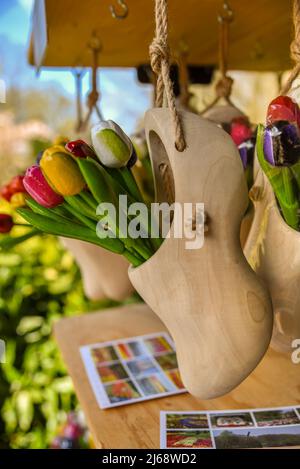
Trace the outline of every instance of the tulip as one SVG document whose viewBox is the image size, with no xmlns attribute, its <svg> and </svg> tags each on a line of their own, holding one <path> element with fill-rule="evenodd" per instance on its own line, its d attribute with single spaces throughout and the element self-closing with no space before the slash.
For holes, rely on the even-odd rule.
<svg viewBox="0 0 300 469">
<path fill-rule="evenodd" d="M 103 165 L 112 168 L 120 168 L 126 166 L 131 158 L 133 153 L 133 144 L 129 138 L 117 124 L 110 120 L 108 121 L 103 121 L 91 128 L 91 133 L 92 143 L 97 156 Z"/>
<path fill-rule="evenodd" d="M 7 214 L 0 214 L 0 233 L 9 233 L 11 230 L 14 224 L 13 220 L 11 216 Z"/>
<path fill-rule="evenodd" d="M 40 166 L 46 179 L 57 193 L 64 196 L 69 196 L 78 194 L 85 186 L 85 182 L 83 176 L 82 176 L 77 164 L 71 156 L 69 152 L 53 152 L 46 150 L 43 155 L 40 162 Z"/>
<path fill-rule="evenodd" d="M 70 155 L 70 152 L 66 150 L 65 146 L 60 144 L 55 144 L 45 150 L 44 150 L 43 154 L 41 158 L 45 155 L 49 156 L 55 153 L 63 153 L 69 155 Z"/>
<path fill-rule="evenodd" d="M 63 136 L 59 136 L 55 138 L 53 142 L 53 145 L 58 145 L 65 146 L 65 144 L 70 140 L 67 137 Z"/>
<path fill-rule="evenodd" d="M 82 158 L 89 157 L 87 156 L 94 157 L 95 155 L 93 149 L 86 143 L 82 140 L 74 140 L 76 141 L 71 141 L 67 143 L 66 142 L 65 149 L 69 152 L 74 156 Z"/>
<path fill-rule="evenodd" d="M 272 101 L 269 105 L 267 112 L 267 125 L 271 125 L 278 121 L 286 121 L 290 123 L 294 123 L 300 126 L 300 110 L 298 104 L 291 99 L 290 97 L 286 96 L 279 96 Z"/>
<path fill-rule="evenodd" d="M 39 152 L 36 157 L 36 165 L 39 165 L 40 163 L 40 161 L 43 155 L 44 151 L 43 150 Z"/>
<path fill-rule="evenodd" d="M 290 124 L 286 121 L 279 121 L 274 125 L 267 126 L 264 133 L 264 155 L 266 160 L 273 166 L 291 166 L 298 162 L 300 157 L 300 136 L 299 131 L 296 125 Z"/>
<path fill-rule="evenodd" d="M 26 205 L 26 200 L 25 193 L 23 192 L 17 192 L 13 194 L 10 200 L 10 203 L 13 209 L 15 209 Z"/>
<path fill-rule="evenodd" d="M 2 187 L 0 193 L 2 198 L 3 198 L 7 201 L 9 202 L 11 198 L 12 194 L 11 189 L 10 191 L 9 185 L 6 185 Z"/>
<path fill-rule="evenodd" d="M 137 154 L 135 149 L 133 148 L 132 154 L 127 164 L 127 168 L 130 169 L 136 164 L 137 160 Z"/>
<path fill-rule="evenodd" d="M 63 197 L 57 194 L 50 186 L 44 176 L 39 166 L 35 165 L 27 169 L 23 182 L 26 190 L 29 195 L 39 204 L 44 207 L 49 208 L 55 207 L 60 204 L 64 201 Z"/>
<path fill-rule="evenodd" d="M 252 138 L 252 132 L 249 121 L 246 117 L 240 117 L 232 120 L 231 125 L 230 134 L 233 140 L 237 146 L 238 146 L 245 141 Z"/>
<path fill-rule="evenodd" d="M 12 193 L 12 194 L 26 192 L 24 186 L 23 182 L 24 176 L 18 175 L 11 180 L 9 184 L 9 188 Z"/>
</svg>

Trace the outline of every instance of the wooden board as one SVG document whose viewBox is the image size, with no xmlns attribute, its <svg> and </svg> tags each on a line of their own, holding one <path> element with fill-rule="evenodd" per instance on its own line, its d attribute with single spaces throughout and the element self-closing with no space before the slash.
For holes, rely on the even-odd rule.
<svg viewBox="0 0 300 469">
<path fill-rule="evenodd" d="M 40 22 L 44 22 L 44 27 L 36 21 L 36 15 L 44 9 L 40 7 L 34 18 L 29 54 L 30 63 L 38 66 L 37 57 L 41 60 L 43 66 L 60 67 L 91 66 L 91 55 L 87 46 L 93 31 L 96 32 L 102 44 L 101 66 L 133 67 L 149 62 L 149 45 L 154 35 L 154 0 L 126 0 L 129 8 L 128 17 L 123 20 L 113 19 L 108 6 L 112 3 L 120 13 L 120 9 L 116 0 L 60 0 L 36 0 L 36 4 L 45 3 L 45 22 L 40 13 Z M 284 70 L 290 68 L 289 49 L 292 28 L 291 15 L 291 0 L 229 0 L 235 19 L 230 30 L 231 38 L 229 68 L 244 70 Z M 187 59 L 189 64 L 198 65 L 215 65 L 218 60 L 218 30 L 217 15 L 221 12 L 222 0 L 170 0 L 169 4 L 170 14 L 170 45 L 174 55 L 178 50 L 180 42 L 184 41 L 189 51 Z M 47 43 L 44 45 L 45 35 L 41 33 L 47 30 Z"/>
<path fill-rule="evenodd" d="M 188 394 L 168 397 L 106 410 L 101 410 L 96 401 L 88 380 L 79 352 L 79 346 L 99 342 L 162 331 L 166 328 L 144 303 L 105 310 L 85 315 L 61 320 L 55 325 L 55 335 L 67 366 L 74 383 L 75 389 L 94 439 L 96 446 L 103 449 L 118 448 L 159 448 L 159 410 L 209 410 L 238 409 L 258 407 L 286 406 L 300 404 L 300 365 L 296 365 L 291 362 L 290 354 L 281 354 L 272 350 L 268 351 L 265 357 L 253 374 L 248 377 L 239 387 L 224 397 L 208 401 L 202 401 L 194 398 Z"/>
</svg>

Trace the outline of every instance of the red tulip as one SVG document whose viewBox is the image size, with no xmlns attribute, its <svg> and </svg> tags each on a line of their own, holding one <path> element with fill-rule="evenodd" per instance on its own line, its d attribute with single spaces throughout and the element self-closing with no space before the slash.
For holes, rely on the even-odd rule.
<svg viewBox="0 0 300 469">
<path fill-rule="evenodd" d="M 74 156 L 82 158 L 89 157 L 87 156 L 93 157 L 94 153 L 91 147 L 86 143 L 82 140 L 74 140 L 76 141 L 72 141 L 68 142 L 65 146 L 65 149 L 71 153 Z"/>
<path fill-rule="evenodd" d="M 23 182 L 24 176 L 18 175 L 11 180 L 9 184 L 9 188 L 12 193 L 13 194 L 21 192 L 26 192 Z"/>
<path fill-rule="evenodd" d="M 247 118 L 241 117 L 232 120 L 230 134 L 233 140 L 237 146 L 249 139 L 251 139 L 252 135 L 252 131 L 249 122 Z"/>
<path fill-rule="evenodd" d="M 13 195 L 9 187 L 9 185 L 6 185 L 1 188 L 1 197 L 8 201 L 9 202 L 11 198 L 12 194 Z"/>
<path fill-rule="evenodd" d="M 298 104 L 289 97 L 287 96 L 279 96 L 272 101 L 269 105 L 267 113 L 267 125 L 271 125 L 278 121 L 287 121 L 290 123 L 296 123 L 300 128 L 300 110 Z"/>
<path fill-rule="evenodd" d="M 55 207 L 60 204 L 64 201 L 63 197 L 56 193 L 50 186 L 44 176 L 40 167 L 35 165 L 27 169 L 23 182 L 26 190 L 29 195 L 38 203 L 44 207 L 49 208 Z"/>
<path fill-rule="evenodd" d="M 11 216 L 7 214 L 0 214 L 0 233 L 9 233 L 14 225 L 13 220 Z"/>
</svg>

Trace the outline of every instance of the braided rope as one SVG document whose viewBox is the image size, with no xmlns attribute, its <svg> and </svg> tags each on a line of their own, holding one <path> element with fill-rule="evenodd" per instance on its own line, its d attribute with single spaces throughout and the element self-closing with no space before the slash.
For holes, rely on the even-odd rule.
<svg viewBox="0 0 300 469">
<path fill-rule="evenodd" d="M 172 82 L 170 78 L 170 52 L 168 42 L 168 4 L 167 0 L 155 0 L 156 35 L 151 44 L 149 49 L 151 66 L 153 71 L 157 76 L 156 91 L 156 107 L 163 107 L 164 97 L 165 95 L 167 104 L 170 109 L 175 129 L 175 145 L 178 151 L 182 152 L 186 148 L 186 144 L 182 124 L 176 106 Z"/>
<path fill-rule="evenodd" d="M 294 39 L 291 44 L 290 49 L 290 54 L 291 58 L 295 63 L 294 67 L 291 72 L 287 81 L 282 88 L 281 93 L 283 95 L 287 94 L 291 88 L 294 81 L 298 76 L 300 72 L 300 0 L 294 0 L 293 7 L 293 19 L 295 34 Z"/>
</svg>

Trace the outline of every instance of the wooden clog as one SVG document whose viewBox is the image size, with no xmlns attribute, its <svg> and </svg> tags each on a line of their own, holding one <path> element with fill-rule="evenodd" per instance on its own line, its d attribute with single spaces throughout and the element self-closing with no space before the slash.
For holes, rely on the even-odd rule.
<svg viewBox="0 0 300 469">
<path fill-rule="evenodd" d="M 84 290 L 88 298 L 96 300 L 108 298 L 119 301 L 123 300 L 133 293 L 134 290 L 128 276 L 128 262 L 121 256 L 108 251 L 102 248 L 86 242 L 69 238 L 60 238 L 66 248 L 71 251 L 81 271 Z"/>
<path fill-rule="evenodd" d="M 235 106 L 227 103 L 223 105 L 217 104 L 209 108 L 201 114 L 201 116 L 219 125 L 226 124 L 230 124 L 234 118 L 245 117 L 245 114 Z"/>
<path fill-rule="evenodd" d="M 300 337 L 300 233 L 289 227 L 281 216 L 273 190 L 267 176 L 262 172 L 256 157 L 254 168 L 255 181 L 250 193 L 255 209 L 254 219 L 244 249 L 245 256 L 252 267 L 268 286 L 272 299 L 274 314 L 274 330 L 271 344 L 274 348 L 290 352 L 292 340 Z"/>
<path fill-rule="evenodd" d="M 262 358 L 268 346 L 272 331 L 272 308 L 268 292 L 262 282 L 252 270 L 244 257 L 239 240 L 240 224 L 247 205 L 247 189 L 241 161 L 235 144 L 224 131 L 209 121 L 189 112 L 181 112 L 187 146 L 184 152 L 178 152 L 174 145 L 174 127 L 169 109 L 152 109 L 146 115 L 146 133 L 155 176 L 157 201 L 166 201 L 170 192 L 175 193 L 176 202 L 204 203 L 209 223 L 203 248 L 195 250 L 186 250 L 186 240 L 172 237 L 173 228 L 177 220 L 175 213 L 170 237 L 166 238 L 157 252 L 147 261 L 138 268 L 130 268 L 129 276 L 137 291 L 165 324 L 175 340 L 180 370 L 184 384 L 190 393 L 200 398 L 211 399 L 229 392 L 248 376 Z M 169 168 L 174 182 L 174 191 L 166 191 L 160 169 L 162 165 Z"/>
</svg>

